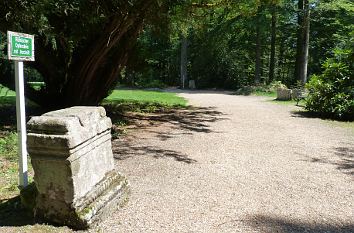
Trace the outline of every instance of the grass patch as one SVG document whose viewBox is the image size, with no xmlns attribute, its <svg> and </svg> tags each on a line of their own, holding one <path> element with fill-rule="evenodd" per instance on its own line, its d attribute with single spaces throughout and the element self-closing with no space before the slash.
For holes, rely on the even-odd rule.
<svg viewBox="0 0 354 233">
<path fill-rule="evenodd" d="M 297 101 L 293 100 L 284 100 L 270 99 L 272 100 L 268 100 L 270 101 L 277 104 L 286 105 L 297 105 Z M 298 102 L 298 106 L 303 107 L 305 106 L 306 102 L 305 100 L 301 100 Z"/>
<path fill-rule="evenodd" d="M 13 91 L 5 87 L 0 85 L 0 202 L 2 200 L 11 198 L 19 194 L 18 183 L 18 155 L 17 142 L 18 140 L 16 130 L 16 112 L 15 108 L 16 104 L 16 93 Z M 29 176 L 33 175 L 33 171 L 30 162 L 28 162 L 29 168 Z M 31 181 L 33 177 L 29 177 Z"/>
<path fill-rule="evenodd" d="M 13 106 L 15 106 L 16 102 L 16 93 L 13 91 L 1 85 L 0 86 L 0 107 Z"/>
<path fill-rule="evenodd" d="M 187 102 L 184 98 L 178 96 L 174 93 L 162 92 L 155 91 L 133 90 L 115 90 L 112 94 L 105 99 L 105 101 L 112 102 L 119 101 L 123 101 L 130 102 L 128 101 L 143 103 L 156 103 L 161 105 L 176 106 L 186 106 Z"/>
<path fill-rule="evenodd" d="M 248 95 L 263 96 L 272 97 L 276 97 L 276 90 L 279 85 L 281 85 L 280 82 L 276 82 L 268 85 L 263 85 L 249 86 L 245 86 L 238 89 L 235 93 L 235 95 L 243 95 L 247 96 Z"/>
<path fill-rule="evenodd" d="M 187 106 L 187 101 L 183 98 L 178 96 L 174 93 L 160 92 L 156 91 L 134 90 L 115 90 L 112 94 L 103 101 L 103 106 L 113 106 L 114 110 L 120 112 L 155 112 L 167 109 L 178 108 L 182 108 Z"/>
<path fill-rule="evenodd" d="M 3 158 L 9 161 L 13 161 L 15 158 L 17 151 L 17 133 L 9 132 L 5 132 L 7 131 L 0 133 L 2 134 L 0 138 L 0 154 L 1 158 Z"/>
<path fill-rule="evenodd" d="M 18 173 L 17 152 L 17 133 L 2 131 L 0 137 L 0 163 L 1 161 L 0 170 L 0 199 L 5 199 L 10 198 L 18 194 L 17 183 L 18 179 L 17 178 Z"/>
<path fill-rule="evenodd" d="M 277 95 L 275 91 L 265 91 L 257 90 L 251 93 L 253 94 L 251 95 L 260 96 L 272 97 L 276 98 Z"/>
<path fill-rule="evenodd" d="M 14 96 L 0 96 L 0 107 L 8 107 L 15 106 L 16 104 L 16 97 Z"/>
<path fill-rule="evenodd" d="M 17 137 L 17 133 L 9 131 L 0 131 L 0 201 L 4 199 L 8 199 L 13 197 L 19 194 L 18 185 L 18 160 Z M 31 166 L 30 161 L 28 161 L 29 169 L 29 175 L 30 183 L 33 179 L 33 170 Z"/>
<path fill-rule="evenodd" d="M 184 108 L 187 106 L 187 101 L 183 98 L 176 95 L 178 94 L 172 93 L 155 91 L 139 90 L 115 90 L 111 95 L 104 100 L 102 104 L 105 108 L 107 112 L 107 114 L 111 119 L 113 124 L 112 131 L 112 138 L 115 139 L 126 133 L 124 128 L 131 123 L 129 115 L 127 117 L 126 113 L 159 113 L 165 112 L 173 109 Z"/>
<path fill-rule="evenodd" d="M 0 97 L 7 97 L 16 96 L 16 93 L 13 91 L 9 89 L 8 88 L 1 85 L 0 86 Z"/>
<path fill-rule="evenodd" d="M 29 85 L 36 90 L 40 90 L 41 88 L 45 87 L 45 83 L 43 82 L 28 82 Z"/>
</svg>

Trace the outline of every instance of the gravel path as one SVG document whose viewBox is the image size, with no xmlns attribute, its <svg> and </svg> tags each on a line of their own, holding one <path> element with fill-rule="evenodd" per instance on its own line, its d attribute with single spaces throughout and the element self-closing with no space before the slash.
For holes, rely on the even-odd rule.
<svg viewBox="0 0 354 233">
<path fill-rule="evenodd" d="M 272 103 L 264 97 L 252 97 L 236 96 L 219 93 L 186 93 L 182 95 L 198 108 L 191 112 L 182 112 L 173 116 L 172 121 L 150 127 L 146 127 L 122 139 L 114 141 L 117 164 L 120 171 L 128 176 L 132 191 L 129 202 L 125 207 L 101 224 L 101 231 L 108 232 L 354 232 L 354 159 L 354 129 L 340 127 L 319 119 L 302 117 L 293 113 L 296 107 Z"/>
</svg>

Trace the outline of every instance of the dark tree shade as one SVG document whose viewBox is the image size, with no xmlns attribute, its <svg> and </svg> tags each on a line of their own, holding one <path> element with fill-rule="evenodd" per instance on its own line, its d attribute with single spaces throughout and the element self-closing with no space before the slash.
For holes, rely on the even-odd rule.
<svg viewBox="0 0 354 233">
<path fill-rule="evenodd" d="M 79 0 L 6 0 L 0 2 L 0 18 L 0 32 L 4 34 L 9 30 L 35 34 L 36 61 L 29 64 L 39 71 L 45 82 L 45 88 L 39 91 L 27 87 L 27 96 L 44 107 L 51 108 L 58 108 L 75 105 L 96 105 L 108 95 L 109 91 L 113 88 L 118 77 L 127 60 L 130 53 L 144 24 L 157 22 L 162 23 L 170 1 L 146 0 L 117 1 L 113 0 L 100 1 L 96 0 L 87 1 Z M 169 4 L 176 4 L 175 1 Z"/>
</svg>

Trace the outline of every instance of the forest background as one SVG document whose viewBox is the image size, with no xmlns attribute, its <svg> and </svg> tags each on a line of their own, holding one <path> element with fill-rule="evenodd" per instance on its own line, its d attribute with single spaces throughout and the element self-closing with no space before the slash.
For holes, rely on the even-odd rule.
<svg viewBox="0 0 354 233">
<path fill-rule="evenodd" d="M 188 87 L 188 80 L 194 80 L 198 88 L 218 88 L 236 90 L 251 86 L 274 85 L 279 87 L 280 83 L 290 88 L 306 85 L 311 92 L 307 102 L 307 108 L 333 117 L 346 119 L 354 116 L 353 44 L 354 40 L 354 4 L 349 0 L 214 0 L 185 0 L 171 1 L 167 0 L 97 1 L 86 1 L 17 0 L 0 2 L 1 16 L 0 30 L 2 38 L 6 38 L 6 31 L 10 30 L 36 34 L 36 62 L 30 63 L 27 69 L 27 97 L 46 108 L 52 109 L 75 105 L 98 105 L 117 85 L 147 88 L 173 86 Z M 13 89 L 13 71 L 12 64 L 3 58 L 0 62 L 1 84 Z M 2 57 L 6 59 L 6 40 L 1 40 Z M 34 88 L 31 82 L 44 82 L 43 86 Z"/>
</svg>

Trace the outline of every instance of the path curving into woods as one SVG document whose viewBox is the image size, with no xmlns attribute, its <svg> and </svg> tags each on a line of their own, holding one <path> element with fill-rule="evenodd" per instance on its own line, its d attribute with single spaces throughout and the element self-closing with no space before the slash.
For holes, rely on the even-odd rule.
<svg viewBox="0 0 354 233">
<path fill-rule="evenodd" d="M 299 109 L 295 106 L 275 104 L 265 97 L 239 96 L 215 92 L 192 92 L 179 94 L 189 100 L 195 108 L 162 115 L 150 116 L 137 123 L 140 129 L 131 130 L 128 135 L 113 142 L 117 168 L 128 177 L 131 184 L 131 196 L 126 206 L 111 216 L 98 227 L 103 232 L 354 232 L 354 130 L 337 124 L 314 118 L 307 118 L 293 112 Z"/>
</svg>

